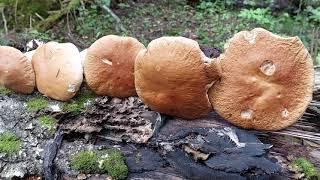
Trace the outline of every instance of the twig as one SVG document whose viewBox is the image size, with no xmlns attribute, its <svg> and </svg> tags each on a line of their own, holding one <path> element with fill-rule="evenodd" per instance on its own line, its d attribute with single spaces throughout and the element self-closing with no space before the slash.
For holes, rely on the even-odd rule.
<svg viewBox="0 0 320 180">
<path fill-rule="evenodd" d="M 15 10 L 14 14 L 15 18 L 15 25 L 17 25 L 17 15 L 18 1 L 20 0 L 16 0 L 15 5 Z"/>
<path fill-rule="evenodd" d="M 4 25 L 5 33 L 6 34 L 8 34 L 7 21 L 5 17 L 4 11 L 4 7 L 0 7 L 1 12 Z"/>
<path fill-rule="evenodd" d="M 44 18 L 42 16 L 37 13 L 34 14 L 39 18 L 39 19 L 44 20 Z"/>
<path fill-rule="evenodd" d="M 29 23 L 30 27 L 28 28 L 32 29 L 32 15 L 30 15 L 29 19 Z"/>
<path fill-rule="evenodd" d="M 115 20 L 119 28 L 122 32 L 127 32 L 127 31 L 122 24 L 120 18 L 108 7 L 104 5 L 100 5 L 102 9 L 103 9 L 109 13 Z"/>
</svg>

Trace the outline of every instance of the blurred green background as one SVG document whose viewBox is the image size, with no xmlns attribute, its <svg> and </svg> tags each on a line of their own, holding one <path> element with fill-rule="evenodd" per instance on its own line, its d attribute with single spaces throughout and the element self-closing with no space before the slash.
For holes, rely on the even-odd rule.
<svg viewBox="0 0 320 180">
<path fill-rule="evenodd" d="M 86 0 L 0 0 L 0 44 L 14 46 L 23 50 L 26 42 L 34 38 L 46 41 L 54 40 L 61 42 L 72 42 L 81 49 L 88 47 L 93 42 L 100 37 L 109 34 L 127 35 L 135 37 L 146 45 L 153 39 L 166 35 L 175 36 L 184 35 L 197 39 L 200 43 L 223 49 L 224 42 L 235 33 L 241 30 L 249 30 L 255 27 L 261 27 L 283 36 L 299 36 L 309 51 L 315 62 L 320 65 L 320 0 L 314 0 L 162 0 Z"/>
</svg>

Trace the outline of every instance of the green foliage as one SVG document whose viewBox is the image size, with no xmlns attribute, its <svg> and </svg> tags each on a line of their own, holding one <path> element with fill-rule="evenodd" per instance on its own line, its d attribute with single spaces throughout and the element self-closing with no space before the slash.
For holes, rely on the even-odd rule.
<svg viewBox="0 0 320 180">
<path fill-rule="evenodd" d="M 16 136 L 16 135 L 11 132 L 5 132 L 1 134 L 0 135 L 0 151 L 1 153 L 5 153 L 11 155 L 18 152 L 20 148 L 21 142 Z"/>
<path fill-rule="evenodd" d="M 94 98 L 94 95 L 92 91 L 85 90 L 78 93 L 74 99 L 69 102 L 64 104 L 62 108 L 63 111 L 66 112 L 71 112 L 77 114 L 78 114 L 85 110 L 85 103 L 86 103 Z"/>
<path fill-rule="evenodd" d="M 30 99 L 27 103 L 27 111 L 31 112 L 35 112 L 45 108 L 48 106 L 48 100 L 43 97 L 37 97 Z"/>
<path fill-rule="evenodd" d="M 128 172 L 128 168 L 126 164 L 125 165 L 125 160 L 120 150 L 116 149 L 112 149 L 107 151 L 108 153 L 107 157 L 103 159 L 102 163 L 101 168 L 103 172 L 107 172 L 112 178 L 113 179 L 117 180 L 120 179 L 125 179 L 127 176 Z"/>
<path fill-rule="evenodd" d="M 113 18 L 107 13 L 105 13 L 94 3 L 89 3 L 89 5 L 85 6 L 80 6 L 78 10 L 79 14 L 80 15 L 76 17 L 76 30 L 79 35 L 83 38 L 92 43 L 97 39 L 107 34 L 114 34 L 115 32 L 115 22 Z M 110 2 L 104 2 L 106 5 L 110 4 Z"/>
<path fill-rule="evenodd" d="M 208 0 L 204 0 L 202 1 L 201 1 L 199 5 L 197 7 L 200 11 L 204 11 L 206 13 L 212 14 L 219 13 L 220 13 L 220 12 L 225 10 L 225 4 L 224 0 L 218 0 L 212 1 Z"/>
<path fill-rule="evenodd" d="M 39 122 L 42 127 L 46 127 L 49 131 L 50 133 L 54 133 L 55 129 L 56 121 L 55 119 L 49 116 L 42 116 L 38 118 Z"/>
<path fill-rule="evenodd" d="M 309 19 L 309 21 L 320 24 L 320 7 L 316 8 L 313 8 L 310 6 L 307 7 L 307 12 L 311 14 L 310 15 L 308 19 Z"/>
<path fill-rule="evenodd" d="M 38 16 L 44 18 L 48 16 L 48 11 L 53 9 L 57 9 L 59 4 L 58 1 L 54 0 L 27 0 L 29 1 L 23 0 L 0 0 L 0 4 L 2 4 L 6 13 L 7 17 L 7 21 L 10 29 L 14 27 L 15 28 L 22 28 L 30 26 L 30 19 L 31 19 L 36 22 L 41 20 Z"/>
<path fill-rule="evenodd" d="M 266 8 L 268 9 L 256 8 L 258 9 L 245 9 L 241 10 L 239 15 L 238 16 L 240 19 L 245 20 L 249 23 L 252 23 L 265 28 L 268 29 L 272 29 L 274 26 L 276 22 L 271 14 L 271 13 L 270 9 Z"/>
<path fill-rule="evenodd" d="M 6 96 L 12 94 L 12 91 L 2 86 L 0 86 L 0 95 L 5 95 Z"/>
<path fill-rule="evenodd" d="M 96 173 L 99 168 L 98 157 L 96 152 L 87 150 L 89 151 L 82 151 L 72 157 L 71 164 L 71 168 L 72 168 L 81 172 L 86 173 Z"/>
<path fill-rule="evenodd" d="M 31 30 L 24 33 L 23 36 L 26 36 L 25 39 L 38 39 L 44 41 L 50 41 L 52 40 L 51 36 L 47 33 L 43 33 L 38 31 L 34 29 L 31 29 Z"/>
<path fill-rule="evenodd" d="M 297 159 L 290 165 L 296 169 L 297 169 L 305 174 L 305 177 L 308 179 L 320 179 L 320 174 L 317 170 L 313 164 L 304 158 L 301 157 Z"/>
</svg>

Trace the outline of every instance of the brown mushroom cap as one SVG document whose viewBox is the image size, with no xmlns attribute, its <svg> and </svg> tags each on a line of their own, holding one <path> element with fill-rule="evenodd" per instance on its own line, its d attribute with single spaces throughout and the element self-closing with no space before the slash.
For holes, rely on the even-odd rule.
<svg viewBox="0 0 320 180">
<path fill-rule="evenodd" d="M 33 92 L 35 85 L 35 75 L 30 61 L 28 61 L 27 57 L 20 51 L 19 50 L 12 47 L 4 46 L 0 46 L 0 85 L 2 85 L 7 88 L 15 92 L 19 93 L 28 94 Z"/>
<path fill-rule="evenodd" d="M 196 41 L 182 37 L 161 37 L 150 42 L 146 50 L 141 51 L 137 57 L 135 65 L 135 82 L 137 93 L 144 103 L 152 109 L 159 112 L 188 119 L 194 119 L 205 115 L 212 109 L 207 95 L 207 91 L 214 79 L 209 76 L 206 71 L 207 67 L 205 62 L 210 59 L 204 55 Z"/>
<path fill-rule="evenodd" d="M 94 43 L 88 48 L 87 53 L 84 64 L 84 72 L 87 84 L 96 94 L 101 95 L 105 95 L 115 97 L 127 97 L 136 95 L 135 87 L 134 82 L 134 63 L 136 56 L 140 50 L 145 49 L 144 45 L 134 38 L 130 37 L 124 37 L 112 35 L 108 35 L 101 38 Z"/>
<path fill-rule="evenodd" d="M 312 59 L 307 51 L 298 37 L 282 38 L 267 31 L 261 28 L 256 28 L 249 32 L 245 31 L 240 32 L 233 36 L 225 46 L 225 53 L 218 58 L 222 69 L 220 82 L 215 84 L 209 91 L 210 101 L 217 113 L 232 123 L 241 127 L 250 129 L 267 130 L 278 130 L 286 127 L 294 123 L 301 117 L 312 98 L 312 94 L 314 82 L 314 72 Z"/>
<path fill-rule="evenodd" d="M 83 70 L 80 58 L 80 54 L 76 46 L 70 43 L 65 43 L 49 42 L 37 48 L 37 49 L 33 56 L 32 61 L 36 76 L 36 82 L 38 90 L 43 94 L 54 99 L 64 101 L 71 99 L 76 93 L 79 89 L 81 85 L 83 78 Z"/>
</svg>

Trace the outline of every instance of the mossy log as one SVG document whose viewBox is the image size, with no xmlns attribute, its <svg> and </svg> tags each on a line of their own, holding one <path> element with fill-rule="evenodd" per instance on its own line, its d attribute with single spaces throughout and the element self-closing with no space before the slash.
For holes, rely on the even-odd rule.
<svg viewBox="0 0 320 180">
<path fill-rule="evenodd" d="M 36 29 L 40 31 L 45 31 L 55 25 L 53 24 L 56 22 L 72 10 L 76 8 L 80 5 L 80 0 L 71 0 L 66 7 L 58 11 L 51 15 L 50 16 L 39 23 L 37 24 Z"/>
</svg>

